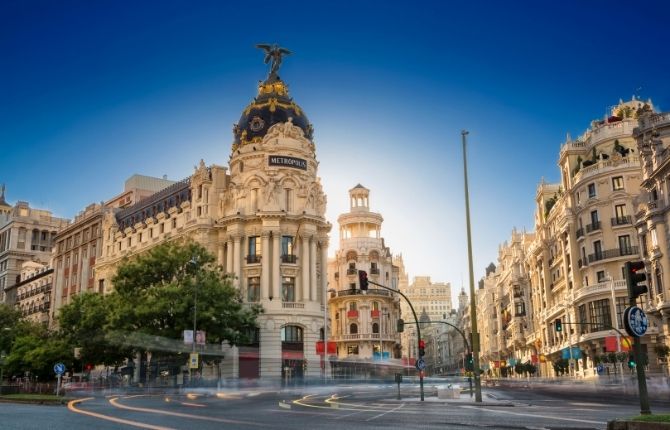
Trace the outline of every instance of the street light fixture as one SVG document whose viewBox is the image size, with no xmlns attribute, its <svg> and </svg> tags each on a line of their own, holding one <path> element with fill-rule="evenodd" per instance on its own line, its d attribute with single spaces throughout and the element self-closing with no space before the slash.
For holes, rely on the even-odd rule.
<svg viewBox="0 0 670 430">
<path fill-rule="evenodd" d="M 331 288 L 332 289 L 327 289 L 324 298 L 324 333 L 323 338 L 324 352 L 323 359 L 324 363 L 323 365 L 324 379 L 324 383 L 327 382 L 329 372 L 328 347 L 328 314 L 329 316 L 328 307 L 329 295 L 332 293 L 336 293 L 336 290 Z"/>
</svg>

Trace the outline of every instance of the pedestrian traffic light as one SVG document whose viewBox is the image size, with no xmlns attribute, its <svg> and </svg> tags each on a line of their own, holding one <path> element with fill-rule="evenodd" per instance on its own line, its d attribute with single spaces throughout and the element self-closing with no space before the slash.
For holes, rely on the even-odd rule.
<svg viewBox="0 0 670 430">
<path fill-rule="evenodd" d="M 368 276 L 366 271 L 360 270 L 358 271 L 359 279 L 359 288 L 362 290 L 368 290 Z"/>
<path fill-rule="evenodd" d="M 555 319 L 554 327 L 556 332 L 562 332 L 562 322 L 560 318 L 556 318 L 558 319 Z"/>
<path fill-rule="evenodd" d="M 397 322 L 397 332 L 400 333 L 404 332 L 404 320 L 402 319 L 398 319 Z"/>
<path fill-rule="evenodd" d="M 632 369 L 636 367 L 636 362 L 633 354 L 629 354 L 628 362 L 628 366 L 631 370 Z"/>
<path fill-rule="evenodd" d="M 473 354 L 471 353 L 466 354 L 465 369 L 467 371 L 473 371 L 474 369 L 474 365 Z"/>
<path fill-rule="evenodd" d="M 625 277 L 628 290 L 629 299 L 634 300 L 639 296 L 648 292 L 648 287 L 644 284 L 639 284 L 647 280 L 646 279 L 645 266 L 643 261 L 625 262 Z"/>
<path fill-rule="evenodd" d="M 423 340 L 419 340 L 418 343 L 418 349 L 419 347 L 418 353 L 419 357 L 421 357 L 425 356 L 425 341 Z"/>
</svg>

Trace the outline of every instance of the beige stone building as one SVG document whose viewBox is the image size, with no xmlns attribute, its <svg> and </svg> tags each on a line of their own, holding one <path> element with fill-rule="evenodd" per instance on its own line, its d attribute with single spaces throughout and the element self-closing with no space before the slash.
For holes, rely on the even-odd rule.
<svg viewBox="0 0 670 430">
<path fill-rule="evenodd" d="M 17 293 L 16 285 L 21 281 L 21 267 L 24 262 L 34 261 L 49 265 L 51 259 L 51 255 L 54 239 L 58 231 L 67 226 L 69 220 L 55 217 L 47 210 L 31 208 L 29 203 L 20 201 L 10 209 L 4 200 L 4 187 L 3 189 L 3 197 L 0 202 L 0 263 L 0 301 L 12 305 L 16 303 Z"/>
<path fill-rule="evenodd" d="M 622 314 L 628 302 L 623 270 L 624 262 L 641 259 L 641 249 L 632 216 L 635 212 L 642 179 L 636 141 L 633 133 L 641 113 L 654 110 L 651 104 L 634 98 L 628 102 L 621 102 L 613 108 L 610 116 L 592 122 L 590 128 L 576 140 L 567 139 L 559 153 L 560 184 L 541 183 L 536 194 L 535 229 L 534 238 L 530 241 L 523 240 L 520 249 L 526 258 L 511 274 L 511 279 L 520 274 L 519 282 L 506 283 L 501 277 L 507 269 L 499 268 L 487 284 L 491 288 L 504 288 L 496 292 L 495 299 L 503 303 L 506 285 L 529 285 L 528 289 L 521 288 L 526 308 L 526 316 L 519 320 L 521 327 L 507 314 L 496 313 L 500 329 L 505 326 L 512 341 L 498 342 L 498 356 L 509 356 L 510 343 L 522 361 L 537 354 L 541 375 L 554 375 L 554 364 L 564 360 L 571 363 L 568 370 L 570 374 L 587 377 L 595 374 L 596 361 L 606 353 L 625 351 L 627 347 L 613 327 L 623 332 Z M 653 320 L 647 336 L 643 337 L 643 350 L 649 354 L 651 371 L 656 363 L 653 349 L 660 326 Z M 559 318 L 563 329 L 560 333 L 555 329 Z M 491 357 L 495 355 L 494 347 L 489 343 Z M 488 306 L 492 298 L 483 301 L 482 307 Z"/>
<path fill-rule="evenodd" d="M 428 321 L 440 321 L 446 319 L 451 313 L 452 308 L 451 287 L 451 283 L 436 282 L 432 282 L 430 276 L 418 276 L 414 278 L 412 283 L 407 285 L 401 285 L 401 290 L 411 301 L 418 318 L 425 314 L 424 318 Z M 413 324 L 409 324 L 402 336 L 402 345 L 403 357 L 410 358 L 417 358 L 417 333 L 416 328 Z M 411 310 L 408 304 L 403 300 L 401 303 L 401 314 L 403 319 L 407 322 L 414 323 L 414 318 Z M 430 331 L 428 323 L 421 326 L 422 337 Z"/>
<path fill-rule="evenodd" d="M 47 264 L 31 261 L 23 262 L 20 277 L 20 282 L 16 285 L 17 295 L 15 306 L 21 312 L 24 319 L 35 322 L 47 325 L 49 321 L 51 302 L 51 296 L 53 284 L 53 269 Z"/>
<path fill-rule="evenodd" d="M 358 279 L 358 270 L 365 270 L 370 280 L 393 289 L 397 289 L 399 269 L 394 270 L 394 262 L 392 253 L 380 233 L 383 220 L 381 214 L 370 211 L 369 190 L 359 184 L 349 191 L 350 211 L 339 216 L 340 242 L 334 259 L 330 260 L 328 273 L 330 293 L 329 306 L 329 317 L 331 324 L 329 339 L 337 344 L 337 357 L 342 360 L 387 360 L 400 357 L 400 337 L 396 330 L 396 322 L 400 317 L 399 295 L 371 284 L 367 292 L 359 290 Z M 336 375 L 338 371 L 337 366 L 333 370 Z"/>
<path fill-rule="evenodd" d="M 635 215 L 642 255 L 646 264 L 649 291 L 645 311 L 659 319 L 660 329 L 654 347 L 657 353 L 665 349 L 666 355 L 670 342 L 670 250 L 669 246 L 670 212 L 670 155 L 670 113 L 650 113 L 641 116 L 634 132 L 641 159 L 642 171 L 642 192 L 638 200 Z M 668 372 L 668 355 L 660 360 Z"/>
<path fill-rule="evenodd" d="M 240 377 L 289 378 L 321 375 L 321 368 L 316 347 L 324 326 L 328 234 L 331 227 L 324 217 L 326 200 L 317 172 L 318 166 L 313 139 L 313 130 L 303 110 L 290 98 L 287 85 L 273 72 L 258 88 L 258 96 L 243 110 L 240 120 L 234 127 L 234 142 L 230 151 L 229 168 L 200 162 L 193 175 L 113 214 L 107 214 L 102 221 L 103 251 L 95 267 L 95 285 L 103 285 L 106 290 L 122 257 L 145 251 L 160 242 L 188 238 L 198 241 L 217 257 L 218 263 L 235 276 L 235 283 L 246 302 L 262 305 L 264 312 L 259 318 L 259 331 L 252 345 L 228 351 L 223 368 L 224 376 Z"/>
<path fill-rule="evenodd" d="M 175 183 L 165 178 L 156 178 L 140 175 L 132 175 L 125 183 L 123 192 L 104 203 L 90 205 L 77 215 L 72 223 L 58 232 L 54 240 L 55 245 L 53 253 L 54 277 L 55 278 L 50 319 L 52 324 L 56 323 L 57 312 L 60 307 L 69 303 L 75 295 L 85 292 L 105 293 L 105 283 L 104 278 L 99 278 L 96 284 L 94 268 L 98 258 L 102 255 L 102 221 L 105 214 L 131 206 L 167 187 Z"/>
</svg>

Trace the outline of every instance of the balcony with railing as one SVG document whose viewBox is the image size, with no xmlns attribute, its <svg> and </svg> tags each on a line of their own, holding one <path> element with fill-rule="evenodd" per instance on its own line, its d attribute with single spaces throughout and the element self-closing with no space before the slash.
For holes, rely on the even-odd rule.
<svg viewBox="0 0 670 430">
<path fill-rule="evenodd" d="M 611 293 L 612 287 L 616 291 L 623 291 L 627 290 L 627 288 L 625 280 L 621 280 L 611 281 L 607 280 L 593 285 L 588 286 L 584 286 L 578 289 L 575 293 L 575 301 L 582 299 L 586 297 L 598 295 L 604 293 Z"/>
<path fill-rule="evenodd" d="M 357 275 L 357 273 L 358 273 L 356 268 L 348 268 L 347 271 L 347 275 Z"/>
<path fill-rule="evenodd" d="M 626 216 L 615 217 L 611 218 L 611 223 L 612 227 L 613 227 L 632 224 L 632 217 L 628 215 Z"/>
<path fill-rule="evenodd" d="M 380 310 L 376 309 L 378 310 L 371 310 L 371 317 L 376 319 L 380 318 Z"/>
<path fill-rule="evenodd" d="M 573 180 L 574 186 L 577 186 L 580 181 L 601 173 L 609 172 L 623 168 L 630 168 L 632 167 L 639 168 L 639 159 L 637 156 L 627 155 L 626 157 L 620 158 L 611 158 L 606 160 L 602 160 L 590 166 L 584 167 L 575 174 Z"/>
<path fill-rule="evenodd" d="M 588 255 L 588 262 L 591 263 L 604 260 L 625 256 L 638 255 L 638 246 L 633 246 L 626 248 L 619 248 L 601 251 Z"/>
<path fill-rule="evenodd" d="M 586 228 L 586 232 L 589 233 L 596 231 L 601 229 L 601 223 L 600 221 L 596 221 L 592 223 L 587 225 Z"/>
<path fill-rule="evenodd" d="M 282 263 L 295 264 L 297 263 L 297 255 L 285 254 L 281 256 L 281 259 Z"/>
<path fill-rule="evenodd" d="M 380 289 L 369 289 L 366 291 L 362 291 L 359 289 L 346 289 L 337 291 L 337 296 L 340 297 L 356 295 L 362 295 L 364 294 L 368 296 L 372 295 L 385 296 L 390 296 L 391 292 L 386 290 Z"/>
<path fill-rule="evenodd" d="M 359 314 L 358 310 L 348 310 L 347 313 L 347 317 L 350 318 L 358 318 Z"/>
<path fill-rule="evenodd" d="M 582 227 L 583 228 L 578 228 L 576 231 L 576 238 L 578 239 L 584 237 L 584 228 Z"/>
<path fill-rule="evenodd" d="M 380 273 L 380 269 L 375 267 L 374 267 L 370 269 L 370 274 L 373 275 L 379 275 Z"/>
<path fill-rule="evenodd" d="M 259 264 L 261 261 L 261 255 L 255 254 L 250 254 L 246 256 L 246 260 L 247 264 Z"/>
<path fill-rule="evenodd" d="M 304 309 L 304 303 L 298 302 L 282 302 L 282 308 L 285 309 Z"/>
</svg>

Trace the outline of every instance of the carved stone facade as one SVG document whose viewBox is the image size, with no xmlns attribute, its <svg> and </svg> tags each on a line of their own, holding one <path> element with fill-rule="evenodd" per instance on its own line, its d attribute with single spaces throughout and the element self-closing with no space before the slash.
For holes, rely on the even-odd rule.
<svg viewBox="0 0 670 430">
<path fill-rule="evenodd" d="M 635 216 L 641 250 L 646 266 L 649 291 L 645 311 L 649 314 L 659 318 L 661 327 L 657 341 L 656 350 L 661 345 L 670 346 L 670 176 L 670 113 L 648 113 L 640 118 L 635 134 L 642 165 L 642 192 L 637 201 Z M 667 372 L 669 367 L 667 355 L 662 361 Z"/>
<path fill-rule="evenodd" d="M 259 96 L 246 108 L 234 131 L 235 136 L 228 168 L 216 165 L 208 166 L 201 160 L 190 177 L 114 214 L 107 214 L 103 220 L 103 252 L 96 266 L 96 285 L 103 284 L 107 286 L 122 258 L 148 249 L 161 242 L 189 238 L 199 242 L 217 257 L 218 264 L 235 276 L 235 284 L 246 302 L 260 304 L 265 311 L 259 316 L 259 332 L 255 344 L 229 350 L 223 365 L 224 377 L 295 378 L 322 374 L 316 348 L 324 323 L 328 237 L 331 226 L 325 219 L 326 198 L 320 182 L 314 144 L 306 130 L 311 128 L 301 109 L 289 99 L 286 84 L 277 80 L 273 85 L 259 84 Z M 298 126 L 293 115 L 299 115 Z"/>
</svg>

